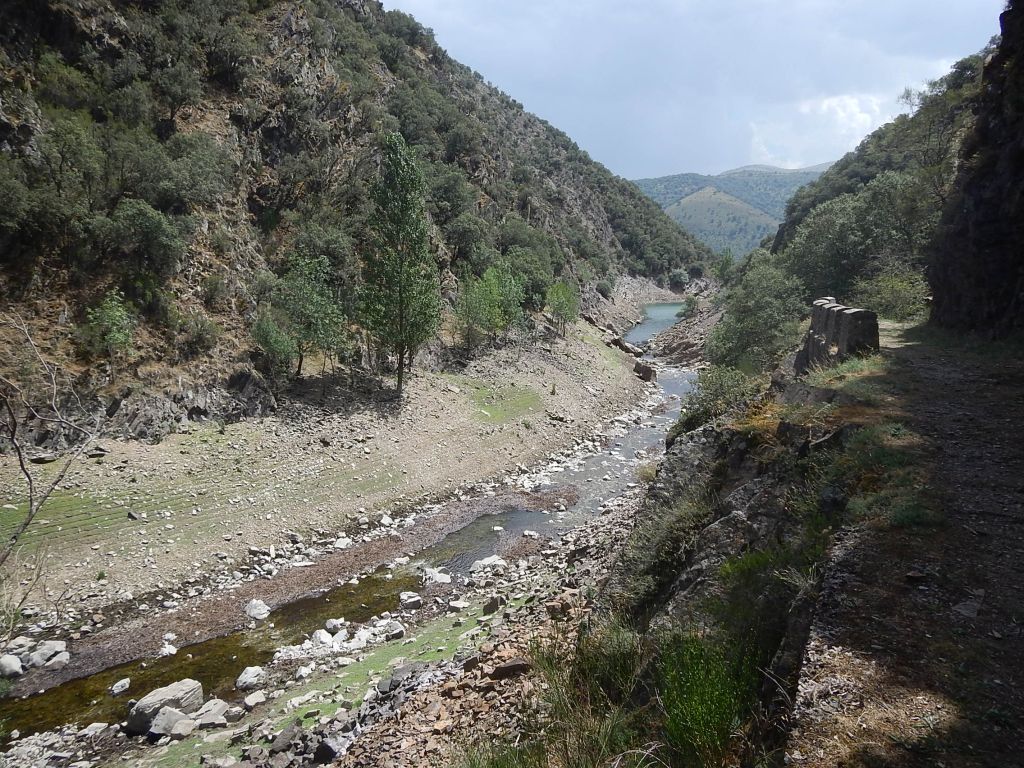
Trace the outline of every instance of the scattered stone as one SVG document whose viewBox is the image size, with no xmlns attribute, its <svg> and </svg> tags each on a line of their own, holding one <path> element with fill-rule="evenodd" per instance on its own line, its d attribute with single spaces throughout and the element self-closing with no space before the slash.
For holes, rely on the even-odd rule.
<svg viewBox="0 0 1024 768">
<path fill-rule="evenodd" d="M 489 676 L 492 680 L 502 680 L 524 674 L 530 670 L 531 666 L 529 662 L 522 658 L 516 658 L 498 665 L 491 672 Z"/>
<path fill-rule="evenodd" d="M 0 676 L 8 679 L 20 676 L 24 672 L 21 661 L 18 657 L 12 654 L 5 654 L 0 657 Z"/>
<path fill-rule="evenodd" d="M 255 620 L 262 620 L 267 618 L 270 613 L 270 609 L 264 601 L 254 598 L 248 602 L 245 608 L 246 615 Z"/>
<path fill-rule="evenodd" d="M 243 703 L 246 710 L 251 711 L 257 706 L 266 702 L 266 696 L 264 691 L 259 690 L 250 694 L 244 698 Z"/>
<path fill-rule="evenodd" d="M 66 652 L 67 648 L 66 642 L 62 641 L 42 641 L 37 645 L 35 650 L 29 656 L 29 665 L 35 667 L 42 667 L 49 661 L 60 654 Z"/>
<path fill-rule="evenodd" d="M 262 685 L 266 678 L 266 673 L 262 666 L 251 666 L 245 668 L 240 674 L 236 680 L 235 687 L 239 690 L 244 691 L 258 688 Z"/>
<path fill-rule="evenodd" d="M 194 712 L 203 704 L 203 687 L 197 680 L 186 679 L 152 691 L 145 696 L 132 707 L 124 730 L 131 735 L 135 735 L 147 733 L 156 715 L 165 707 L 172 708 L 186 714 Z"/>
<path fill-rule="evenodd" d="M 400 595 L 400 604 L 403 609 L 408 610 L 414 610 L 422 608 L 423 602 L 422 598 L 418 593 L 412 592 L 402 592 Z"/>
</svg>

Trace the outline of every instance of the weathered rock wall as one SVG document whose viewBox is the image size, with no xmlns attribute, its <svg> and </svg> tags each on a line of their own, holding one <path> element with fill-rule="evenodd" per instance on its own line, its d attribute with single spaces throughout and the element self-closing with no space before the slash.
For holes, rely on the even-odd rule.
<svg viewBox="0 0 1024 768">
<path fill-rule="evenodd" d="M 947 206 L 930 259 L 929 278 L 934 296 L 931 320 L 945 327 L 982 332 L 1000 337 L 1024 328 L 1024 2 L 1013 0 L 1001 17 L 1002 37 L 998 53 L 989 60 L 984 71 L 984 87 L 974 132 L 965 140 L 955 190 Z"/>
<path fill-rule="evenodd" d="M 805 338 L 803 348 L 798 352 L 794 366 L 798 376 L 815 366 L 833 364 L 854 355 L 879 350 L 879 332 L 877 315 L 869 310 L 847 307 L 837 303 L 833 297 L 825 297 L 813 302 L 810 328 Z"/>
</svg>

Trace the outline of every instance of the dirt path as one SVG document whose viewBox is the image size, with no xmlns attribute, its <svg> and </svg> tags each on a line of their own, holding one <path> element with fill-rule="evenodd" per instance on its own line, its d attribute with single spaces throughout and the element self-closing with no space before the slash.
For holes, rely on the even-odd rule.
<svg viewBox="0 0 1024 768">
<path fill-rule="evenodd" d="M 1020 734 L 1024 724 L 1024 483 L 1024 361 L 1002 350 L 971 347 L 916 328 L 888 327 L 882 333 L 887 373 L 875 384 L 884 395 L 878 407 L 922 439 L 921 454 L 930 474 L 930 489 L 945 501 L 945 521 L 937 527 L 853 530 L 841 538 L 828 573 L 801 680 L 787 763 L 804 766 L 945 766 L 1021 766 Z"/>
</svg>

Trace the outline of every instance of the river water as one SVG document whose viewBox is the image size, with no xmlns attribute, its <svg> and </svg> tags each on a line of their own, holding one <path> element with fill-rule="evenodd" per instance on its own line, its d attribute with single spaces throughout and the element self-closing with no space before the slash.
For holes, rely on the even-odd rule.
<svg viewBox="0 0 1024 768">
<path fill-rule="evenodd" d="M 540 511 L 509 504 L 497 513 L 484 514 L 418 555 L 418 561 L 407 569 L 373 575 L 354 585 L 349 584 L 279 607 L 259 626 L 181 648 L 176 655 L 126 664 L 68 682 L 25 699 L 0 699 L 0 720 L 6 733 L 17 729 L 21 735 L 54 729 L 67 723 L 120 722 L 126 715 L 128 698 L 137 698 L 154 689 L 188 677 L 201 681 L 205 692 L 231 701 L 238 698 L 233 682 L 244 667 L 269 663 L 278 647 L 299 643 L 331 617 L 361 622 L 382 612 L 397 609 L 400 592 L 419 588 L 416 564 L 447 568 L 457 574 L 466 574 L 473 562 L 498 552 L 503 544 L 532 531 L 555 539 L 562 532 L 599 513 L 605 502 L 620 495 L 636 482 L 637 466 L 661 456 L 666 432 L 678 417 L 680 397 L 690 390 L 695 375 L 689 370 L 665 367 L 658 370 L 658 389 L 637 412 L 607 423 L 599 433 L 600 450 L 584 450 L 552 460 L 515 479 L 516 485 L 546 490 L 565 488 L 575 503 Z M 642 344 L 675 322 L 680 303 L 658 303 L 645 307 L 645 318 L 624 337 L 633 344 Z M 131 678 L 129 692 L 115 698 L 107 691 L 117 680 Z"/>
</svg>

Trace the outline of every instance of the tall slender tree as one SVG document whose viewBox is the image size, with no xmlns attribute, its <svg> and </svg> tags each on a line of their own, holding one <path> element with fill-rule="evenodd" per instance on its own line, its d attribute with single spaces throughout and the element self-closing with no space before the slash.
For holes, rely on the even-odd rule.
<svg viewBox="0 0 1024 768">
<path fill-rule="evenodd" d="M 371 192 L 375 208 L 370 222 L 373 235 L 373 246 L 364 258 L 360 307 L 363 324 L 382 344 L 397 356 L 397 396 L 402 397 L 405 367 L 411 365 L 416 349 L 434 334 L 438 326 L 440 311 L 439 277 L 436 263 L 429 250 L 424 194 L 424 180 L 412 154 L 400 133 L 392 132 L 383 138 L 380 174 Z"/>
</svg>

